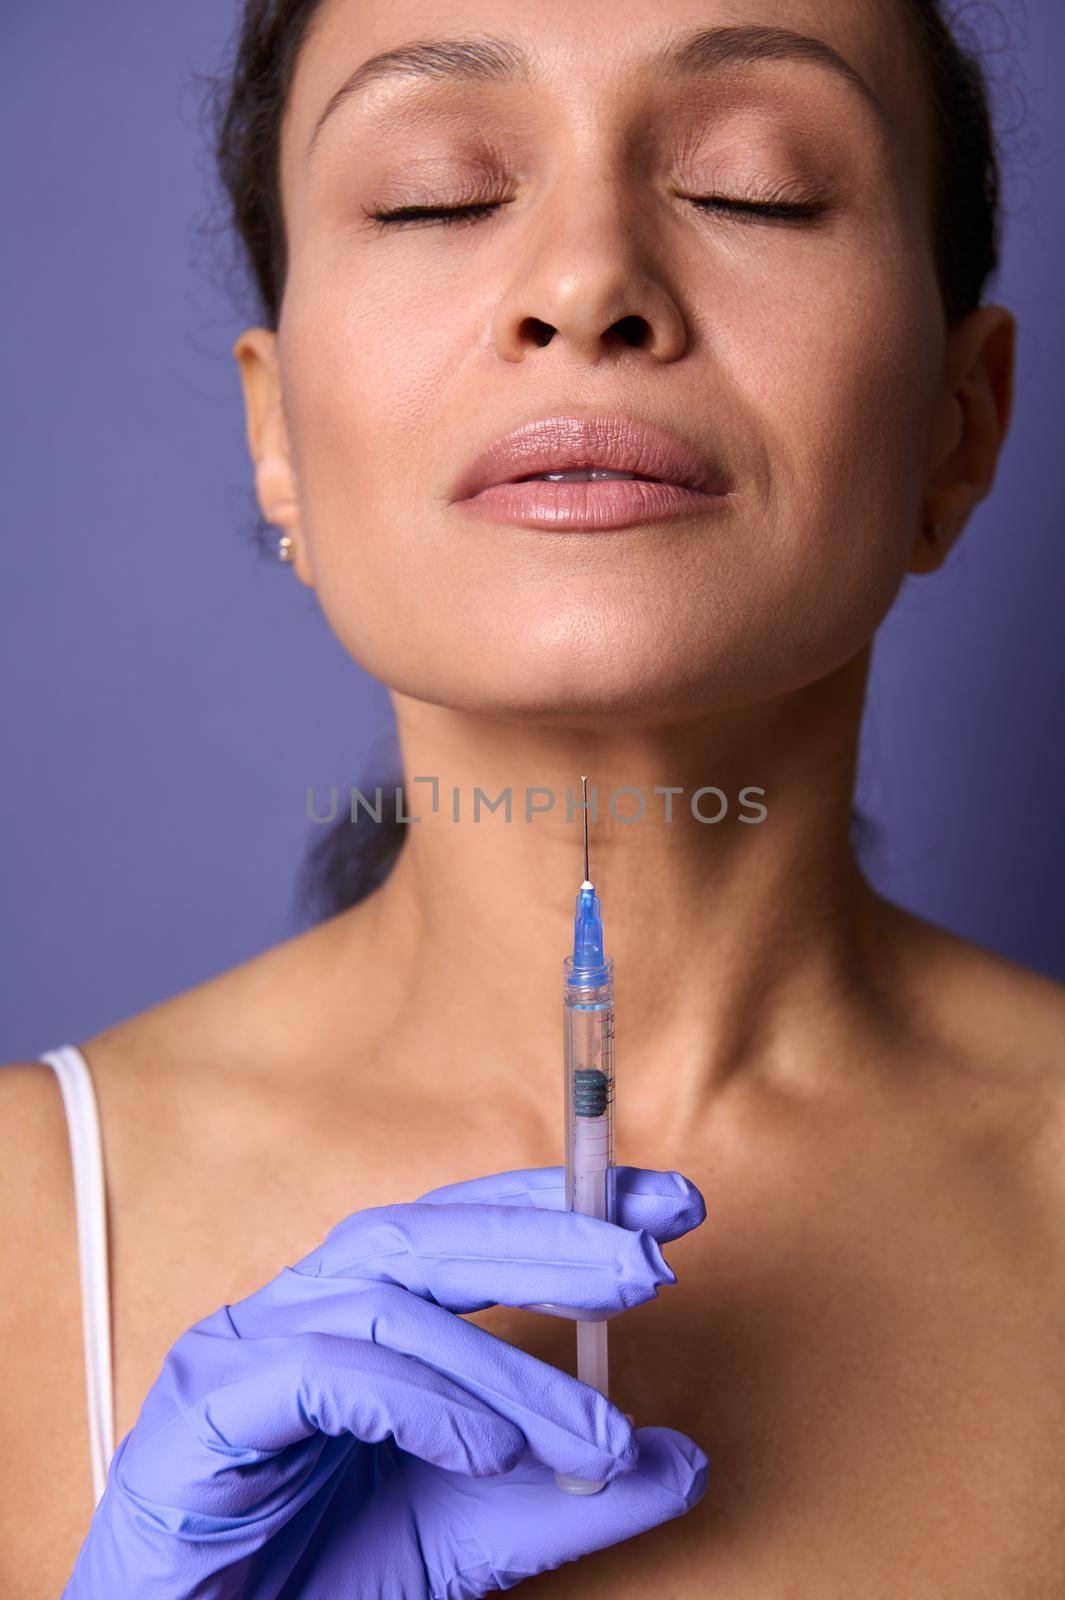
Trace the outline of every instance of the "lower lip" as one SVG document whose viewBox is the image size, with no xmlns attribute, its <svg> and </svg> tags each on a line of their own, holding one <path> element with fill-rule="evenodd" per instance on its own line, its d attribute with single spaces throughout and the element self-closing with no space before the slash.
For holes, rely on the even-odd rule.
<svg viewBox="0 0 1065 1600">
<path fill-rule="evenodd" d="M 494 485 L 467 499 L 455 502 L 461 512 L 484 520 L 508 522 L 547 530 L 604 531 L 710 513 L 724 504 L 728 496 L 691 489 L 679 485 L 643 479 L 610 479 L 561 482 L 530 480 Z"/>
</svg>

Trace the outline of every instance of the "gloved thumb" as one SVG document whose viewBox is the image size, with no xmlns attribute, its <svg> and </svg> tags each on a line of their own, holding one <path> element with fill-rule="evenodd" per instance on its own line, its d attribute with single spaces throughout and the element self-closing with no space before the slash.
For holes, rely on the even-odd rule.
<svg viewBox="0 0 1065 1600">
<path fill-rule="evenodd" d="M 640 1450 L 636 1466 L 610 1480 L 597 1494 L 570 1495 L 556 1485 L 553 1471 L 526 1452 L 509 1472 L 484 1480 L 433 1469 L 439 1489 L 440 1478 L 452 1480 L 468 1540 L 463 1540 L 460 1580 L 446 1592 L 463 1600 L 513 1586 L 527 1578 L 643 1533 L 690 1510 L 705 1493 L 709 1463 L 704 1451 L 687 1436 L 668 1427 L 643 1427 L 634 1432 Z"/>
</svg>

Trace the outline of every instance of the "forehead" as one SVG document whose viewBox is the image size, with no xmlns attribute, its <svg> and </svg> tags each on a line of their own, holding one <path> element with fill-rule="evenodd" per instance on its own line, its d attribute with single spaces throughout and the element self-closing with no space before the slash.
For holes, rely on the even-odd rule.
<svg viewBox="0 0 1065 1600">
<path fill-rule="evenodd" d="M 582 115 L 596 101 L 637 83 L 661 85 L 673 76 L 711 76 L 664 65 L 671 46 L 694 34 L 716 35 L 720 30 L 778 30 L 824 46 L 824 58 L 837 57 L 837 82 L 853 74 L 849 92 L 880 104 L 880 132 L 893 142 L 902 167 L 928 172 L 932 139 L 930 108 L 916 32 L 907 21 L 908 0 L 675 0 L 656 0 L 652 9 L 637 0 L 510 0 L 505 8 L 495 0 L 320 0 L 302 47 L 284 114 L 281 156 L 282 190 L 291 196 L 297 191 L 310 149 L 330 137 L 322 122 L 368 118 L 432 91 L 455 93 L 453 74 L 369 71 L 354 94 L 346 87 L 353 74 L 382 55 L 408 46 L 488 38 L 501 44 L 499 63 L 474 69 L 465 80 L 471 105 L 489 78 L 516 96 L 534 96 L 541 106 L 580 100 Z M 722 50 L 688 52 L 721 66 Z M 813 86 L 816 50 L 806 45 L 806 68 Z M 785 46 L 777 58 L 797 59 Z M 822 62 L 817 71 L 822 83 L 828 70 Z M 731 66 L 745 53 L 733 50 Z"/>
</svg>

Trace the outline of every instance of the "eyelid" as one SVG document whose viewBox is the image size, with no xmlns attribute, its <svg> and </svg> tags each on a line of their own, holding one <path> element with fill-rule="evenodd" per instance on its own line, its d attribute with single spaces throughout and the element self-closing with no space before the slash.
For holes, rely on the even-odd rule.
<svg viewBox="0 0 1065 1600">
<path fill-rule="evenodd" d="M 489 214 L 495 209 L 511 202 L 504 200 L 490 200 L 434 205 L 426 203 L 414 203 L 385 210 L 363 208 L 364 217 L 381 230 L 390 227 L 416 226 L 424 222 L 442 221 L 446 223 L 450 217 L 455 221 L 464 220 L 463 214 Z M 416 213 L 405 217 L 403 213 Z"/>
<path fill-rule="evenodd" d="M 720 193 L 732 198 L 749 200 L 756 203 L 802 206 L 827 205 L 824 183 L 815 185 L 808 181 L 776 178 L 755 173 L 731 180 L 725 175 L 710 178 L 704 186 L 688 185 L 689 189 L 700 187 L 702 193 Z M 676 187 L 673 193 L 681 193 Z"/>
<path fill-rule="evenodd" d="M 818 202 L 787 202 L 751 199 L 740 196 L 709 195 L 705 196 L 684 196 L 694 205 L 708 208 L 716 206 L 735 215 L 747 215 L 756 219 L 790 221 L 811 221 L 821 216 L 828 209 L 825 204 Z"/>
<path fill-rule="evenodd" d="M 746 215 L 754 220 L 799 222 L 804 220 L 811 221 L 821 217 L 830 207 L 826 200 L 808 198 L 800 200 L 775 198 L 782 191 L 778 190 L 764 196 L 728 195 L 723 194 L 693 195 L 677 193 L 675 197 L 707 210 L 716 206 L 724 214 L 738 217 Z M 386 210 L 364 209 L 363 214 L 380 232 L 427 225 L 450 227 L 487 218 L 512 201 L 505 199 L 446 204 L 415 203 Z"/>
</svg>

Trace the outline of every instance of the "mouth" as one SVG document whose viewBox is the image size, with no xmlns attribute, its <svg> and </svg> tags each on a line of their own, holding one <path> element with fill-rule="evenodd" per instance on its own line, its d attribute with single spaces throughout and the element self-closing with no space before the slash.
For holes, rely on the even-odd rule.
<svg viewBox="0 0 1065 1600">
<path fill-rule="evenodd" d="M 472 461 L 451 487 L 450 502 L 465 515 L 552 531 L 603 531 L 699 514 L 705 516 L 726 503 L 732 483 L 722 462 L 661 425 L 624 415 L 594 417 L 556 416 L 532 421 L 495 440 Z"/>
<path fill-rule="evenodd" d="M 663 481 L 650 475 L 631 472 L 615 471 L 603 468 L 556 469 L 548 472 L 526 474 L 506 481 L 519 483 L 537 481 L 562 482 L 633 481 L 659 482 Z"/>
<path fill-rule="evenodd" d="M 729 485 L 722 461 L 692 445 L 678 433 L 652 422 L 623 415 L 593 417 L 557 416 L 534 420 L 492 441 L 461 473 L 449 492 L 452 503 L 466 500 L 496 486 L 530 481 L 565 482 L 603 482 L 627 479 L 669 485 L 711 495 L 727 494 Z"/>
</svg>

